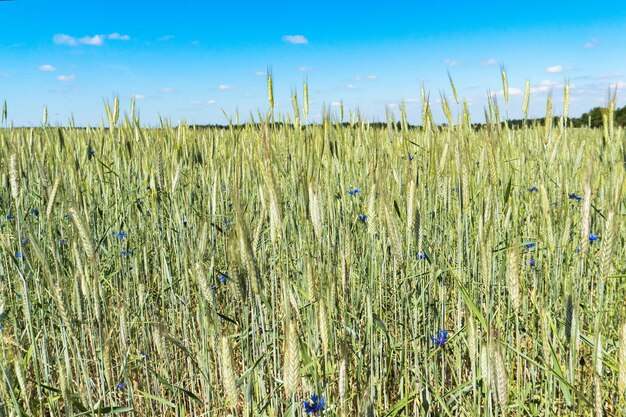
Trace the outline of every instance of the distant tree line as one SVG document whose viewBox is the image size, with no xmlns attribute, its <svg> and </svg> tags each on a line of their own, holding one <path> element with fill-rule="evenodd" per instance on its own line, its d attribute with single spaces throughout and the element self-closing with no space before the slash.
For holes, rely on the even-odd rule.
<svg viewBox="0 0 626 417">
<path fill-rule="evenodd" d="M 603 126 L 603 114 L 608 109 L 604 107 L 594 107 L 577 118 L 573 117 L 568 119 L 568 126 L 600 128 Z M 505 122 L 510 128 L 520 128 L 525 125 L 529 127 L 536 125 L 545 125 L 545 117 L 529 119 L 510 119 Z M 614 111 L 614 122 L 615 128 L 619 126 L 626 127 L 626 106 L 625 106 Z M 386 122 L 367 122 L 370 128 L 379 129 L 386 129 L 392 126 Z M 229 128 L 229 125 L 213 124 L 205 125 L 193 125 L 190 127 L 199 128 L 215 128 L 222 129 Z M 479 129 L 485 127 L 486 123 L 473 123 L 472 126 Z M 421 125 L 406 125 L 410 129 L 421 129 Z M 275 126 L 282 126 L 288 124 L 283 122 L 274 122 Z M 559 122 L 559 117 L 554 117 L 553 124 L 556 126 Z M 396 129 L 401 130 L 401 123 L 396 120 Z M 345 127 L 352 125 L 348 122 L 342 122 L 341 125 Z M 504 125 L 504 120 L 500 123 Z M 445 123 L 440 125 L 445 127 Z"/>
</svg>

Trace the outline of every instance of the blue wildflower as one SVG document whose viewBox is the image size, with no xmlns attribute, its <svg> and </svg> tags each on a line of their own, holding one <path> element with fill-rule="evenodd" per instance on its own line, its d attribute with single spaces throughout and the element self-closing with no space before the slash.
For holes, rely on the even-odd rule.
<svg viewBox="0 0 626 417">
<path fill-rule="evenodd" d="M 575 248 L 575 252 L 576 254 L 580 253 L 581 249 L 580 246 L 578 246 Z"/>
<path fill-rule="evenodd" d="M 414 159 L 414 158 L 415 157 L 410 154 L 408 154 L 408 160 L 411 161 Z"/>
<path fill-rule="evenodd" d="M 589 239 L 590 243 L 591 243 L 595 242 L 598 238 L 598 235 L 596 233 L 592 233 L 589 235 Z"/>
<path fill-rule="evenodd" d="M 531 267 L 535 267 L 536 263 L 535 259 L 532 257 L 531 256 L 529 263 L 529 264 Z"/>
<path fill-rule="evenodd" d="M 127 255 L 130 255 L 132 252 L 132 250 L 128 249 L 127 250 L 123 250 L 122 249 L 121 254 L 125 256 Z"/>
<path fill-rule="evenodd" d="M 124 381 L 120 382 L 120 383 L 116 385 L 116 389 L 119 390 L 124 390 L 126 387 L 126 383 L 127 382 Z"/>
<path fill-rule="evenodd" d="M 423 260 L 427 258 L 425 251 L 421 251 L 416 254 L 418 260 Z"/>
<path fill-rule="evenodd" d="M 119 239 L 123 239 L 127 237 L 127 232 L 123 231 L 121 231 L 117 233 L 116 236 Z"/>
<path fill-rule="evenodd" d="M 39 215 L 39 211 L 36 209 L 32 209 L 32 214 L 36 217 L 40 216 Z"/>
<path fill-rule="evenodd" d="M 60 238 L 59 243 L 63 245 L 66 244 L 67 244 L 67 239 L 61 239 Z"/>
<path fill-rule="evenodd" d="M 219 275 L 218 273 L 218 277 L 219 281 L 225 284 L 227 280 L 227 277 L 224 275 L 220 273 Z"/>
<path fill-rule="evenodd" d="M 524 248 L 528 249 L 532 249 L 536 247 L 536 243 L 532 242 L 530 243 L 528 243 L 524 244 Z"/>
<path fill-rule="evenodd" d="M 359 215 L 358 218 L 358 220 L 364 223 L 365 223 L 367 219 L 367 215 Z"/>
<path fill-rule="evenodd" d="M 16 252 L 15 255 L 16 258 L 19 259 L 23 258 L 23 254 L 19 252 Z"/>
<path fill-rule="evenodd" d="M 22 244 L 27 244 L 29 243 L 29 239 L 28 237 L 24 237 L 22 240 Z"/>
<path fill-rule="evenodd" d="M 574 200 L 577 201 L 581 201 L 582 199 L 583 198 L 579 196 L 574 193 L 570 194 L 568 194 L 569 198 Z"/>
<path fill-rule="evenodd" d="M 448 336 L 449 332 L 448 330 L 440 330 L 437 336 L 435 337 L 431 336 L 431 340 L 434 342 L 436 347 L 444 347 L 448 340 Z"/>
<path fill-rule="evenodd" d="M 12 215 L 10 214 L 6 216 L 6 219 L 9 220 L 13 220 L 16 218 Z"/>
<path fill-rule="evenodd" d="M 95 156 L 95 150 L 91 148 L 90 148 L 88 152 L 88 155 L 90 159 Z"/>
<path fill-rule="evenodd" d="M 310 401 L 304 400 L 303 405 L 306 414 L 312 414 L 316 415 L 321 412 L 325 405 L 325 401 L 323 396 L 319 397 L 315 394 L 310 396 Z"/>
<path fill-rule="evenodd" d="M 527 191 L 532 192 L 537 192 L 538 190 L 539 189 L 535 186 L 533 186 L 527 189 L 529 190 Z"/>
<path fill-rule="evenodd" d="M 357 194 L 361 192 L 362 191 L 358 188 L 353 188 L 348 191 L 348 194 L 352 196 Z"/>
<path fill-rule="evenodd" d="M 21 294 L 20 293 L 16 293 L 16 299 L 21 299 Z"/>
</svg>

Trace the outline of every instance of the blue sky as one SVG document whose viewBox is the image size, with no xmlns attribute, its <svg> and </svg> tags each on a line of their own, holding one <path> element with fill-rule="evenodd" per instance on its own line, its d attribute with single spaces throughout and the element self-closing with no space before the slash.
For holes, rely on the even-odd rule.
<svg viewBox="0 0 626 417">
<path fill-rule="evenodd" d="M 265 73 L 269 65 L 274 73 L 277 111 L 291 111 L 290 95 L 295 89 L 302 98 L 302 81 L 309 79 L 311 118 L 319 119 L 323 104 L 336 110 L 342 100 L 346 109 L 357 109 L 370 120 L 384 120 L 386 107 L 397 114 L 400 101 L 406 99 L 410 122 L 418 123 L 421 117 L 420 87 L 429 90 L 436 117 L 441 122 L 444 116 L 437 102 L 441 92 L 452 97 L 447 74 L 449 70 L 462 97 L 468 98 L 474 121 L 482 121 L 487 91 L 501 92 L 500 64 L 506 67 L 511 89 L 509 116 L 521 117 L 522 90 L 527 79 L 532 83 L 530 114 L 543 115 L 548 91 L 553 91 L 558 114 L 566 78 L 571 83 L 571 114 L 575 115 L 606 102 L 609 86 L 618 86 L 618 106 L 626 104 L 626 7 L 623 0 L 607 0 L 600 4 L 578 1 L 475 2 L 451 1 L 441 5 L 430 2 L 319 1 L 315 2 L 206 2 L 194 1 L 108 2 L 15 0 L 0 3 L 0 100 L 7 100 L 10 120 L 17 125 L 40 125 L 43 106 L 48 105 L 50 123 L 66 124 L 72 114 L 77 125 L 98 124 L 104 112 L 103 101 L 118 96 L 125 112 L 134 94 L 144 124 L 156 124 L 159 114 L 175 122 L 184 119 L 191 123 L 223 123 L 238 110 L 242 120 L 268 108 Z"/>
</svg>

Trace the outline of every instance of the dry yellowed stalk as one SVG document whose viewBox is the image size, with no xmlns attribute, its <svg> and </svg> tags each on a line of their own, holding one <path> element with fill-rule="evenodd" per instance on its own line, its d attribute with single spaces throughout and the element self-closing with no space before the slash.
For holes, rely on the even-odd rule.
<svg viewBox="0 0 626 417">
<path fill-rule="evenodd" d="M 83 249 L 87 257 L 91 262 L 95 262 L 95 251 L 92 240 L 86 228 L 80 218 L 79 214 L 76 209 L 72 207 L 68 210 L 76 227 L 83 246 Z"/>
<path fill-rule="evenodd" d="M 309 195 L 309 209 L 311 220 L 315 234 L 318 240 L 320 240 L 322 236 L 322 223 L 321 210 L 319 198 L 311 183 L 308 187 Z"/>
<path fill-rule="evenodd" d="M 581 239 L 580 252 L 583 257 L 587 254 L 589 245 L 590 223 L 591 195 L 591 187 L 590 182 L 589 171 L 588 169 L 584 186 L 583 203 L 581 209 Z"/>
<path fill-rule="evenodd" d="M 553 226 L 552 222 L 551 209 L 550 204 L 545 186 L 541 185 L 540 187 L 541 201 L 545 226 L 546 228 L 546 235 L 545 237 L 548 242 L 549 248 L 552 253 L 555 247 Z"/>
<path fill-rule="evenodd" d="M 498 342 L 495 339 L 491 345 L 492 349 L 492 360 L 494 380 L 495 384 L 498 401 L 501 409 L 504 410 L 506 406 L 508 398 L 508 380 L 506 371 L 506 367 L 503 355 Z"/>
<path fill-rule="evenodd" d="M 250 284 L 255 295 L 260 295 L 260 275 L 249 237 L 247 227 L 244 222 L 243 216 L 239 215 L 237 217 L 236 225 L 238 233 L 239 246 L 240 250 L 240 258 L 248 273 L 250 280 Z"/>
<path fill-rule="evenodd" d="M 615 242 L 614 221 L 615 215 L 613 211 L 610 211 L 606 219 L 604 231 L 602 238 L 602 242 L 600 266 L 600 279 L 604 281 L 608 276 L 611 270 L 613 258 L 614 240 Z"/>
<path fill-rule="evenodd" d="M 322 343 L 323 353 L 324 355 L 329 353 L 329 331 L 328 316 L 327 312 L 326 303 L 324 300 L 324 297 L 320 297 L 318 301 L 319 309 L 318 311 L 319 315 L 319 319 L 318 321 L 320 333 L 320 338 Z"/>
<path fill-rule="evenodd" d="M 480 356 L 480 360 L 481 376 L 486 390 L 488 390 L 491 386 L 492 379 L 492 375 L 490 363 L 489 347 L 487 343 L 483 342 L 481 347 Z"/>
<path fill-rule="evenodd" d="M 506 274 L 509 294 L 511 299 L 511 304 L 515 313 L 519 314 L 521 303 L 519 277 L 519 264 L 520 260 L 519 247 L 515 245 L 507 252 L 507 270 Z"/>
<path fill-rule="evenodd" d="M 623 406 L 626 399 L 626 322 L 620 326 L 619 337 L 618 364 L 618 394 Z"/>
<path fill-rule="evenodd" d="M 237 404 L 239 395 L 236 383 L 237 378 L 234 370 L 233 357 L 230 342 L 226 336 L 222 336 L 220 346 L 220 360 L 222 377 L 222 381 L 225 393 L 225 401 L 227 408 L 231 409 L 231 410 L 235 408 Z"/>
<path fill-rule="evenodd" d="M 295 324 L 292 319 L 288 319 L 286 324 L 285 335 L 284 354 L 283 379 L 286 398 L 291 398 L 296 395 L 298 389 L 300 378 L 300 359 L 301 361 L 298 337 Z"/>
<path fill-rule="evenodd" d="M 17 165 L 17 159 L 15 154 L 11 154 L 9 161 L 9 178 L 11 193 L 11 195 L 17 206 L 19 202 L 19 181 Z"/>
<path fill-rule="evenodd" d="M 393 253 L 395 259 L 397 263 L 402 263 L 404 259 L 404 254 L 401 243 L 400 236 L 396 227 L 392 212 L 388 205 L 385 205 L 385 214 L 386 218 L 388 235 L 391 242 Z"/>
<path fill-rule="evenodd" d="M 407 246 L 411 245 L 410 244 L 410 239 L 414 229 L 415 225 L 415 204 L 416 186 L 415 182 L 412 178 L 408 185 L 407 207 L 406 222 L 406 238 Z"/>
<path fill-rule="evenodd" d="M 369 236 L 371 237 L 375 236 L 377 229 L 377 224 L 379 221 L 379 217 L 377 207 L 376 186 L 377 185 L 373 184 L 368 198 L 367 213 L 367 228 Z"/>
<path fill-rule="evenodd" d="M 54 183 L 49 196 L 49 199 L 46 211 L 46 217 L 49 218 L 51 214 L 54 204 L 59 187 L 61 183 L 61 177 L 57 176 Z"/>
<path fill-rule="evenodd" d="M 215 310 L 215 304 L 214 295 L 211 290 L 202 266 L 200 262 L 196 262 L 195 269 L 196 280 L 199 288 L 204 298 L 212 311 Z"/>
</svg>

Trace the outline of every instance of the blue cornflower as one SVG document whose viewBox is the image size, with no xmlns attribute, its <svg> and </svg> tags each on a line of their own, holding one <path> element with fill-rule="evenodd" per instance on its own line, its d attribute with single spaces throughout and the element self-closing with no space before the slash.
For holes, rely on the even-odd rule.
<svg viewBox="0 0 626 417">
<path fill-rule="evenodd" d="M 15 255 L 16 258 L 19 259 L 23 258 L 23 254 L 19 252 L 16 252 Z"/>
<path fill-rule="evenodd" d="M 365 223 L 367 219 L 367 215 L 359 215 L 358 217 L 359 221 L 363 222 L 364 223 Z"/>
<path fill-rule="evenodd" d="M 425 251 L 421 251 L 416 254 L 418 260 L 422 260 L 427 258 Z"/>
<path fill-rule="evenodd" d="M 128 249 L 127 250 L 123 250 L 122 249 L 121 254 L 125 256 L 127 255 L 130 255 L 132 252 L 132 250 Z"/>
<path fill-rule="evenodd" d="M 20 293 L 16 293 L 16 299 L 21 299 L 21 294 Z"/>
<path fill-rule="evenodd" d="M 535 267 L 536 263 L 535 259 L 532 257 L 531 256 L 529 263 L 529 264 L 531 267 Z"/>
<path fill-rule="evenodd" d="M 116 236 L 119 239 L 123 239 L 127 237 L 127 233 L 125 231 L 121 231 L 117 233 Z"/>
<path fill-rule="evenodd" d="M 24 237 L 22 240 L 22 244 L 27 244 L 29 243 L 29 239 L 28 237 Z"/>
<path fill-rule="evenodd" d="M 410 154 L 408 154 L 408 160 L 411 161 L 414 159 L 414 158 L 415 157 Z"/>
<path fill-rule="evenodd" d="M 528 249 L 532 249 L 536 247 L 536 243 L 532 242 L 530 243 L 528 243 L 524 244 L 524 248 Z"/>
<path fill-rule="evenodd" d="M 127 382 L 124 381 L 120 382 L 120 383 L 116 385 L 116 389 L 119 390 L 124 390 L 126 387 L 126 383 Z"/>
<path fill-rule="evenodd" d="M 220 273 L 219 275 L 218 273 L 218 280 L 223 283 L 225 284 L 227 280 L 227 277 L 224 275 Z"/>
<path fill-rule="evenodd" d="M 448 340 L 448 336 L 449 332 L 448 330 L 440 330 L 437 336 L 438 337 L 435 337 L 431 336 L 431 340 L 434 342 L 436 347 L 444 347 Z"/>
<path fill-rule="evenodd" d="M 6 216 L 6 219 L 9 220 L 13 220 L 16 218 L 12 215 L 10 214 Z"/>
<path fill-rule="evenodd" d="M 529 190 L 527 191 L 532 192 L 537 192 L 538 190 L 539 189 L 535 186 L 533 186 L 527 189 Z"/>
<path fill-rule="evenodd" d="M 306 414 L 314 414 L 316 415 L 321 412 L 325 405 L 325 401 L 323 396 L 319 397 L 315 394 L 310 396 L 310 401 L 304 400 L 303 405 Z"/>
<path fill-rule="evenodd" d="M 590 243 L 592 243 L 598 239 L 598 235 L 596 233 L 592 233 L 589 235 L 589 239 Z"/>
<path fill-rule="evenodd" d="M 39 215 L 39 211 L 36 209 L 32 209 L 32 214 L 36 217 L 40 216 Z"/>
<path fill-rule="evenodd" d="M 583 198 L 579 196 L 574 193 L 570 194 L 568 194 L 569 198 L 577 201 L 581 201 L 582 199 Z"/>
<path fill-rule="evenodd" d="M 59 243 L 63 245 L 63 244 L 67 244 L 67 239 L 61 239 L 60 238 Z"/>
<path fill-rule="evenodd" d="M 361 192 L 361 190 L 357 188 L 353 188 L 348 191 L 348 194 L 352 196 L 357 194 Z"/>
<path fill-rule="evenodd" d="M 93 157 L 94 155 L 95 157 L 95 150 L 91 148 L 90 148 L 88 152 L 89 158 Z"/>
</svg>

